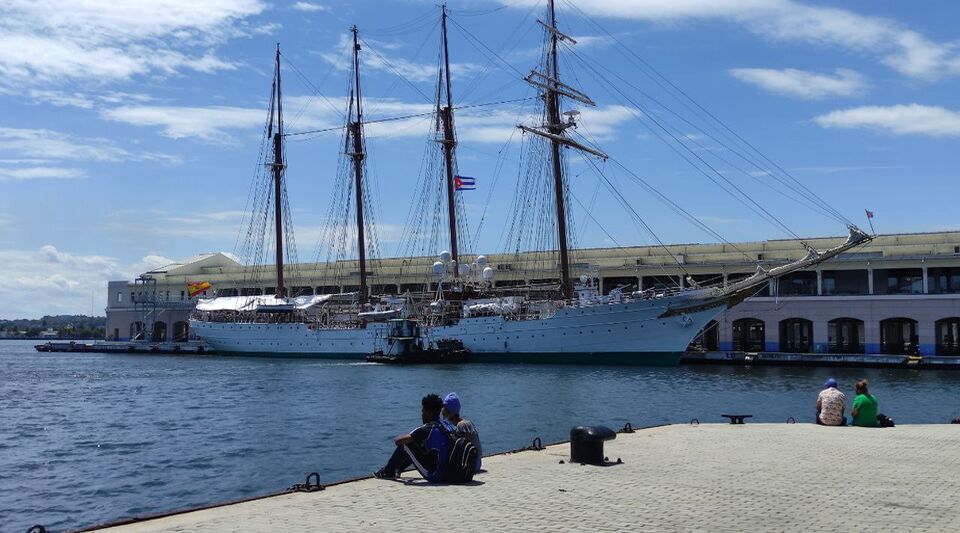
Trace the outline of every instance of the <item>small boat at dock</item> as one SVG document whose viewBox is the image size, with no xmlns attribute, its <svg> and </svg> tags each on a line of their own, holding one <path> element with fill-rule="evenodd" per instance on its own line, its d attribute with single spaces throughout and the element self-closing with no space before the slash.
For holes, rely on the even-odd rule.
<svg viewBox="0 0 960 533">
<path fill-rule="evenodd" d="M 410 364 L 447 364 L 466 363 L 469 357 L 469 350 L 465 349 L 462 342 L 456 339 L 440 339 L 433 341 L 425 340 L 419 320 L 412 318 L 390 320 L 391 327 L 386 338 L 387 347 L 383 350 L 378 350 L 365 357 L 368 362 L 403 365 Z"/>
</svg>

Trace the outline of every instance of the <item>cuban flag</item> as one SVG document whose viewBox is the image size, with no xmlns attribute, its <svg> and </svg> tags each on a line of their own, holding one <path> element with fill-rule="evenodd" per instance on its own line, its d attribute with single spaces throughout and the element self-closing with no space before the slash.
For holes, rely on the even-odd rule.
<svg viewBox="0 0 960 533">
<path fill-rule="evenodd" d="M 455 188 L 457 191 L 466 190 L 475 190 L 475 177 L 455 176 L 454 179 Z"/>
</svg>

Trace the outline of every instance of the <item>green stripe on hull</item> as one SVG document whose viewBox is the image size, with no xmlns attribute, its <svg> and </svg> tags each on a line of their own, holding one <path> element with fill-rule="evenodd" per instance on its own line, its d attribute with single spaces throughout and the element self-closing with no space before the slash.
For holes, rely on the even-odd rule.
<svg viewBox="0 0 960 533">
<path fill-rule="evenodd" d="M 223 356 L 252 357 L 287 358 L 305 358 L 318 359 L 341 360 L 365 360 L 367 354 L 363 353 L 319 353 L 277 352 L 238 352 L 218 351 L 214 354 Z"/>
<path fill-rule="evenodd" d="M 603 353 L 470 353 L 469 363 L 503 363 L 548 364 L 639 366 L 678 366 L 683 354 L 678 352 L 639 352 L 635 353 L 615 352 Z M 216 354 L 226 356 L 259 357 L 307 358 L 338 360 L 365 360 L 367 354 L 357 353 L 280 353 L 262 352 L 258 353 L 244 352 L 216 352 Z"/>
<path fill-rule="evenodd" d="M 678 352 L 605 352 L 603 353 L 471 353 L 469 361 L 473 363 L 512 363 L 545 364 L 598 365 L 643 366 L 678 366 L 682 355 Z"/>
</svg>

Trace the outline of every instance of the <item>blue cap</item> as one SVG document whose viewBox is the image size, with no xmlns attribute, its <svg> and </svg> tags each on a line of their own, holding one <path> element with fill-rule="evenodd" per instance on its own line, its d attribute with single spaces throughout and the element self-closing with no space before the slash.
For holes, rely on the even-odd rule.
<svg viewBox="0 0 960 533">
<path fill-rule="evenodd" d="M 836 389 L 838 385 L 836 380 L 835 379 L 831 377 L 824 384 L 824 386 L 829 388 L 831 387 Z"/>
<path fill-rule="evenodd" d="M 443 402 L 443 406 L 449 411 L 455 414 L 459 415 L 461 408 L 460 402 L 459 398 L 455 392 L 451 392 L 444 398 Z"/>
</svg>

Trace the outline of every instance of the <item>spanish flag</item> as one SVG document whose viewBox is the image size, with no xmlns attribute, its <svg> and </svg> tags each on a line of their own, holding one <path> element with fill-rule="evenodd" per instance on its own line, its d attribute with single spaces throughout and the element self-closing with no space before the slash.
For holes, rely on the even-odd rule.
<svg viewBox="0 0 960 533">
<path fill-rule="evenodd" d="M 192 298 L 211 288 L 212 288 L 212 284 L 205 281 L 201 282 L 197 282 L 187 281 L 187 288 L 189 293 L 189 297 Z"/>
</svg>

